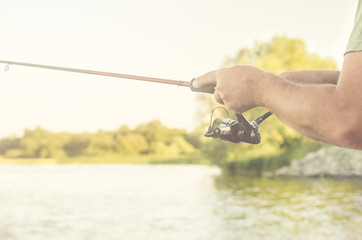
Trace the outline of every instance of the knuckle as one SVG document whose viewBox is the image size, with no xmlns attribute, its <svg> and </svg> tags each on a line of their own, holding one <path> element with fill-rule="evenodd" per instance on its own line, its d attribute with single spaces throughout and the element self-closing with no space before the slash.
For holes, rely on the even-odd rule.
<svg viewBox="0 0 362 240">
<path fill-rule="evenodd" d="M 283 72 L 279 74 L 280 77 L 286 79 L 288 79 L 290 76 L 288 72 Z"/>
<path fill-rule="evenodd" d="M 228 102 L 227 107 L 234 111 L 237 111 L 235 110 L 239 107 L 234 103 L 232 102 Z"/>
<path fill-rule="evenodd" d="M 214 98 L 216 102 L 221 103 L 222 101 L 222 100 L 218 92 L 219 91 L 215 91 L 214 94 Z"/>
</svg>

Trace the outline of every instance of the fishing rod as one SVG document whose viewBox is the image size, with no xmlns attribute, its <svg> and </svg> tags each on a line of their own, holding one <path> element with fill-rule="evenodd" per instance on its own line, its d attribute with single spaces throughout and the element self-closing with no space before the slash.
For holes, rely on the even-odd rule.
<svg viewBox="0 0 362 240">
<path fill-rule="evenodd" d="M 229 118 L 223 119 L 216 119 L 212 121 L 213 111 L 211 114 L 210 124 L 204 136 L 214 138 L 218 138 L 224 141 L 234 142 L 235 143 L 244 142 L 252 144 L 256 144 L 260 143 L 261 139 L 258 129 L 259 124 L 269 117 L 273 113 L 268 112 L 255 119 L 250 122 L 241 114 L 236 114 L 237 118 L 237 121 Z M 192 87 L 194 79 L 190 82 L 177 80 L 149 77 L 126 74 L 108 72 L 73 68 L 56 66 L 38 64 L 21 62 L 2 60 L 0 60 L 0 63 L 6 64 L 5 71 L 8 71 L 10 65 L 16 65 L 29 67 L 46 69 L 78 73 L 103 76 L 151 82 L 174 85 L 185 87 L 189 87 L 192 91 L 213 94 L 215 90 L 215 85 L 209 85 L 199 88 Z"/>
</svg>

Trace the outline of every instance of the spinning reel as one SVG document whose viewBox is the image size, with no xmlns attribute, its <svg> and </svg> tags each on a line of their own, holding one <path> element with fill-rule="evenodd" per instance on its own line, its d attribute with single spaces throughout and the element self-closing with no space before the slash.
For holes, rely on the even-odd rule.
<svg viewBox="0 0 362 240">
<path fill-rule="evenodd" d="M 213 110 L 211 114 L 210 123 L 208 128 L 204 136 L 209 137 L 218 138 L 224 141 L 227 141 L 235 143 L 244 142 L 252 144 L 260 144 L 261 138 L 258 129 L 259 124 L 273 114 L 269 111 L 254 120 L 250 122 L 241 114 L 236 114 L 237 120 L 230 119 L 229 113 L 226 109 L 222 107 L 218 107 Z M 215 89 L 215 85 L 208 85 L 198 88 L 193 87 L 193 81 L 196 79 L 193 79 L 190 84 L 190 88 L 192 91 L 213 94 Z M 223 119 L 216 119 L 212 121 L 214 110 L 219 109 L 217 108 L 222 108 L 226 111 L 229 118 Z"/>
<path fill-rule="evenodd" d="M 259 124 L 262 122 L 272 114 L 270 111 L 266 113 L 254 120 L 250 122 L 241 114 L 236 114 L 237 120 L 230 119 L 230 116 L 227 110 L 223 107 L 218 107 L 213 110 L 211 114 L 209 126 L 204 136 L 208 137 L 217 138 L 221 139 L 221 140 L 235 143 L 244 142 L 252 144 L 260 144 L 261 138 L 258 128 Z M 224 109 L 228 116 L 228 118 L 222 119 L 216 119 L 212 122 L 214 111 L 221 108 Z"/>
</svg>

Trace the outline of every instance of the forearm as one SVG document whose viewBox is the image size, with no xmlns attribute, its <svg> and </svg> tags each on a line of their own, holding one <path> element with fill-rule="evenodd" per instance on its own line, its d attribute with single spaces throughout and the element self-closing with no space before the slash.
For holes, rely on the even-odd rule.
<svg viewBox="0 0 362 240">
<path fill-rule="evenodd" d="M 299 71 L 294 71 L 284 72 L 279 75 L 282 78 L 288 81 L 301 84 L 329 84 L 336 85 L 338 82 L 340 71 L 330 70 L 303 70 Z"/>
<path fill-rule="evenodd" d="M 329 128 L 323 129 L 326 125 L 326 119 L 329 118 L 329 113 L 333 116 L 337 116 L 340 114 L 336 114 L 336 109 L 331 109 L 325 106 L 327 106 L 334 101 L 335 86 L 323 84 L 324 85 L 305 85 L 293 83 L 279 77 L 271 74 L 269 79 L 265 79 L 265 83 L 267 86 L 261 94 L 261 103 L 259 104 L 267 108 L 283 121 L 304 135 L 320 141 L 326 141 L 325 137 L 325 133 Z"/>
<path fill-rule="evenodd" d="M 362 149 L 361 140 L 361 136 L 356 135 L 352 137 L 354 130 L 357 134 L 362 129 L 356 129 L 356 117 L 354 108 L 361 109 L 361 103 L 353 103 L 346 96 L 346 90 L 340 86 L 329 84 L 301 84 L 288 81 L 281 77 L 271 74 L 269 79 L 265 79 L 264 83 L 265 89 L 261 94 L 261 105 L 269 109 L 283 121 L 301 133 L 313 139 L 332 144 Z"/>
</svg>

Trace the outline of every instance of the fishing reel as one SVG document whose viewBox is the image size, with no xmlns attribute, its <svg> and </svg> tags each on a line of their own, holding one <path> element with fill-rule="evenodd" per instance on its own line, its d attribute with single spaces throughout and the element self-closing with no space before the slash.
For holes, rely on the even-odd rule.
<svg viewBox="0 0 362 240">
<path fill-rule="evenodd" d="M 214 138 L 218 138 L 224 141 L 227 141 L 235 143 L 244 142 L 252 144 L 259 144 L 261 140 L 260 134 L 258 130 L 258 125 L 273 114 L 269 111 L 254 120 L 250 122 L 241 114 L 236 114 L 237 120 L 230 119 L 229 112 L 223 107 L 218 107 L 213 110 L 211 114 L 209 126 L 204 136 Z M 215 85 L 212 84 L 206 85 L 200 88 L 196 88 L 193 86 L 194 78 L 190 83 L 190 88 L 192 91 L 213 94 L 215 90 Z M 212 122 L 214 110 L 222 108 L 227 112 L 228 118 L 224 119 L 216 119 Z"/>
<path fill-rule="evenodd" d="M 223 107 L 218 107 L 213 110 L 211 114 L 209 126 L 204 136 L 208 137 L 217 138 L 222 139 L 220 140 L 236 143 L 245 142 L 251 144 L 260 144 L 261 138 L 258 128 L 259 124 L 272 114 L 270 111 L 266 113 L 254 120 L 250 122 L 241 114 L 236 114 L 237 120 L 230 119 L 230 116 L 227 110 Z M 224 109 L 228 116 L 228 118 L 222 119 L 216 119 L 212 122 L 214 111 L 221 108 Z"/>
</svg>

